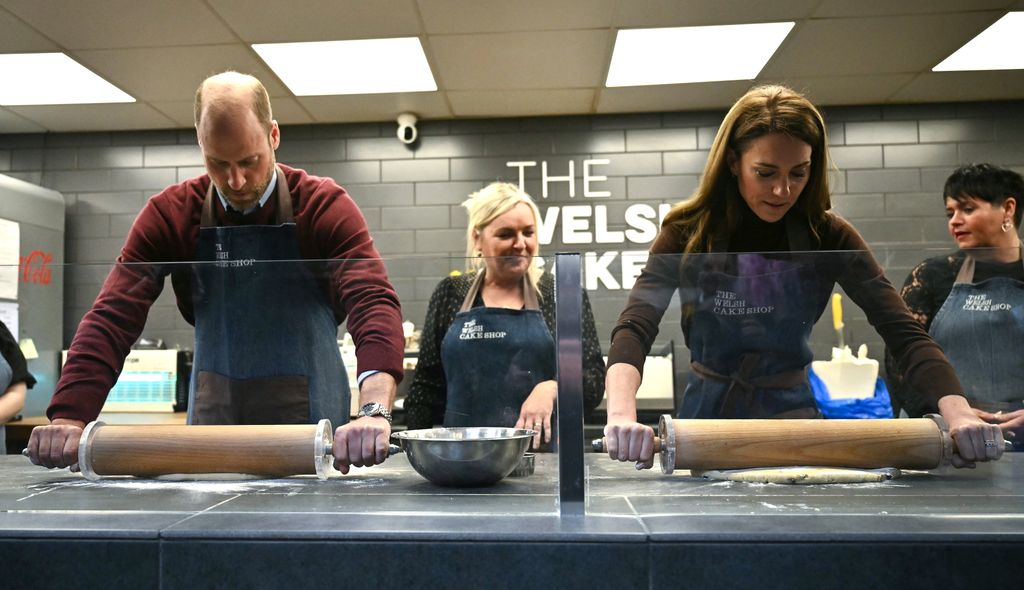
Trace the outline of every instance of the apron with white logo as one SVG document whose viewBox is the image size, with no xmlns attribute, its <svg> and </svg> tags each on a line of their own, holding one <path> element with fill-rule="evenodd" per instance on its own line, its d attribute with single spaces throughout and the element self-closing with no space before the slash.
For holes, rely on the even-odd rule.
<svg viewBox="0 0 1024 590">
<path fill-rule="evenodd" d="M 267 424 L 312 423 L 327 417 L 335 427 L 348 422 L 350 393 L 337 342 L 337 324 L 329 301 L 300 252 L 289 192 L 283 171 L 277 170 L 277 225 L 232 226 L 216 227 L 213 211 L 214 188 L 212 182 L 204 202 L 197 254 L 198 263 L 194 265 L 192 286 L 195 314 L 196 342 L 188 417 L 190 424 Z"/>
<path fill-rule="evenodd" d="M 441 354 L 447 385 L 446 407 L 444 425 L 450 427 L 511 427 L 515 425 L 522 405 L 537 384 L 554 379 L 556 374 L 554 342 L 538 306 L 536 292 L 523 280 L 525 308 L 517 310 L 472 306 L 482 285 L 484 272 L 480 271 L 442 342 Z"/>
<path fill-rule="evenodd" d="M 1024 283 L 1007 277 L 996 277 L 977 283 L 973 283 L 975 259 L 967 254 L 949 295 L 934 318 L 929 331 L 934 340 L 940 345 L 964 386 L 965 393 L 972 406 L 991 411 L 1020 409 L 1023 405 L 1024 363 L 1019 346 L 1024 340 Z"/>
<path fill-rule="evenodd" d="M 810 249 L 809 230 L 796 218 L 787 215 L 786 226 L 791 252 L 766 254 L 738 253 L 709 255 L 709 265 L 698 275 L 698 287 L 702 295 L 694 308 L 688 344 L 691 352 L 691 372 L 677 415 L 681 418 L 813 418 L 820 417 L 805 371 L 813 357 L 808 342 L 812 328 L 824 309 L 834 285 L 814 270 L 814 253 L 800 252 Z M 724 272 L 726 257 L 735 261 L 735 274 Z M 728 251 L 725 243 L 715 243 L 713 250 L 720 253 Z"/>
</svg>

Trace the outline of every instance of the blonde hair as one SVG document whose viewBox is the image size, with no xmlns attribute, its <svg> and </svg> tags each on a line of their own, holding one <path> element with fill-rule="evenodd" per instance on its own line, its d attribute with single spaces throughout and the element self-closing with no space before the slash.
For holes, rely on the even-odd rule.
<svg viewBox="0 0 1024 590">
<path fill-rule="evenodd" d="M 273 115 L 268 92 L 262 83 L 253 76 L 229 70 L 209 77 L 200 84 L 196 91 L 194 103 L 194 118 L 195 126 L 198 130 L 205 109 L 209 106 L 203 95 L 208 86 L 213 86 L 219 89 L 238 87 L 242 88 L 250 93 L 250 106 L 260 125 L 269 133 L 273 123 Z"/>
<path fill-rule="evenodd" d="M 461 204 L 467 209 L 469 218 L 466 236 L 467 242 L 466 252 L 467 258 L 467 270 L 471 271 L 481 269 L 482 261 L 476 249 L 476 239 L 474 234 L 481 234 L 486 226 L 521 203 L 526 204 L 533 213 L 535 228 L 539 231 L 540 212 L 532 198 L 515 184 L 503 182 L 495 182 L 472 194 Z M 527 282 L 539 294 L 539 279 L 544 271 L 536 265 L 536 258 L 539 254 L 539 241 L 537 251 L 532 253 L 534 260 L 532 260 L 527 272 Z"/>
<path fill-rule="evenodd" d="M 806 97 L 788 87 L 777 85 L 755 87 L 738 99 L 725 116 L 712 145 L 700 183 L 690 198 L 675 205 L 666 216 L 663 225 L 676 224 L 688 237 L 682 253 L 709 252 L 714 237 L 731 235 L 739 226 L 742 200 L 736 180 L 730 172 L 727 157 L 731 149 L 738 157 L 757 139 L 772 133 L 782 133 L 807 143 L 812 149 L 808 182 L 793 208 L 807 219 L 813 234 L 817 235 L 816 228 L 831 207 L 828 179 L 829 161 L 826 128 L 821 113 Z M 723 219 L 724 226 L 712 227 L 713 223 Z"/>
</svg>

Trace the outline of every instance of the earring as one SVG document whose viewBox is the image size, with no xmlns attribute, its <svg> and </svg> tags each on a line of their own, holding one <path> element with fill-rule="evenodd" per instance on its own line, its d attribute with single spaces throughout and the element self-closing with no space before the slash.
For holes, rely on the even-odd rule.
<svg viewBox="0 0 1024 590">
<path fill-rule="evenodd" d="M 1010 218 L 1005 218 L 1002 224 L 1001 228 L 1003 232 L 1007 232 L 1011 229 L 1012 225 Z"/>
</svg>

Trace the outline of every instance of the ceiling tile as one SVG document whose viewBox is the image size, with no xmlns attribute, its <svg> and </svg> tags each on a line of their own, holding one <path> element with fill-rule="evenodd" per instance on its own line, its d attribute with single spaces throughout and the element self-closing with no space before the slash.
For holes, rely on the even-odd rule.
<svg viewBox="0 0 1024 590">
<path fill-rule="evenodd" d="M 602 83 L 611 51 L 612 35 L 608 30 L 528 33 L 504 33 L 469 35 L 431 36 L 429 40 L 434 58 L 440 85 L 447 90 L 572 88 L 596 87 Z"/>
<path fill-rule="evenodd" d="M 618 28 L 639 27 L 669 27 L 774 22 L 808 18 L 820 0 L 774 0 L 770 2 L 745 0 L 718 0 L 711 2 L 704 0 L 647 0 L 639 2 L 619 1 L 613 23 Z"/>
<path fill-rule="evenodd" d="M 0 10 L 0 30 L 2 34 L 0 38 L 0 53 L 17 53 L 50 52 L 61 50 L 58 46 L 10 13 Z"/>
<path fill-rule="evenodd" d="M 405 112 L 415 113 L 420 119 L 450 118 L 452 114 L 441 92 L 326 96 L 301 97 L 295 100 L 313 116 L 316 122 L 355 122 L 396 120 L 398 114 Z"/>
<path fill-rule="evenodd" d="M 506 0 L 477 0 L 469 3 L 464 0 L 417 0 L 426 32 L 430 34 L 537 31 L 607 28 L 611 26 L 616 0 L 519 0 L 513 3 Z"/>
<path fill-rule="evenodd" d="M 73 131 L 124 130 L 137 129 L 157 129 L 178 127 L 177 123 L 146 104 L 140 103 L 112 104 L 56 105 L 6 107 L 11 111 L 41 125 L 50 131 L 68 132 Z"/>
<path fill-rule="evenodd" d="M 209 4 L 241 39 L 249 43 L 338 40 L 416 36 L 422 33 L 414 0 L 292 0 L 288 2 L 262 2 L 255 6 L 252 0 L 209 0 Z"/>
<path fill-rule="evenodd" d="M 931 68 L 1001 16 L 999 12 L 975 12 L 971 13 L 931 15 L 916 17 L 877 17 L 850 19 L 832 19 L 814 20 L 799 24 L 762 71 L 761 77 L 795 76 L 800 77 L 916 72 Z"/>
<path fill-rule="evenodd" d="M 597 113 L 606 113 L 724 109 L 729 107 L 744 93 L 755 84 L 751 81 L 739 81 L 615 88 L 605 88 L 601 90 L 596 109 Z"/>
<path fill-rule="evenodd" d="M 947 12 L 963 12 L 983 10 L 997 10 L 1005 8 L 1010 2 L 1006 0 L 971 0 L 967 3 L 963 0 L 900 0 L 896 3 L 892 0 L 858 0 L 854 2 L 847 0 L 822 0 L 812 16 L 816 18 L 829 17 L 874 16 L 886 16 L 920 14 L 929 14 Z"/>
<path fill-rule="evenodd" d="M 873 104 L 885 103 L 898 90 L 908 83 L 914 78 L 914 74 L 888 74 L 886 75 L 841 76 L 799 78 L 795 77 L 764 80 L 765 83 L 777 83 L 786 85 L 804 94 L 817 106 L 834 105 Z"/>
<path fill-rule="evenodd" d="M 252 50 L 241 44 L 230 45 L 75 51 L 72 55 L 84 65 L 138 99 L 145 100 L 191 100 L 199 84 L 209 75 L 230 69 L 255 75 L 263 82 L 271 96 L 291 95 L 289 91 L 284 87 Z"/>
<path fill-rule="evenodd" d="M 557 89 L 555 90 L 509 90 L 495 91 L 489 90 L 451 91 L 447 93 L 456 117 L 513 117 L 591 113 L 594 99 L 594 91 L 590 89 Z"/>
<path fill-rule="evenodd" d="M 6 109 L 0 107 L 0 134 L 17 133 L 26 133 L 46 131 L 46 128 L 33 122 Z"/>
<path fill-rule="evenodd" d="M 892 97 L 892 102 L 934 102 L 979 101 L 1021 99 L 1024 95 L 1024 70 L 1008 71 L 946 72 L 931 72 L 919 75 Z"/>
<path fill-rule="evenodd" d="M 105 0 L 101 2 L 85 2 L 78 0 L 2 0 L 3 6 L 64 48 L 71 49 L 87 49 L 181 45 L 200 45 L 238 41 L 202 0 Z"/>
</svg>

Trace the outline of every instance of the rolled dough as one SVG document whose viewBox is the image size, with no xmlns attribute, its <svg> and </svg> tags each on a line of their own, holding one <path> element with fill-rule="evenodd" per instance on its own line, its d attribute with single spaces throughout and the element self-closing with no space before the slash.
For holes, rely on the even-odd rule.
<svg viewBox="0 0 1024 590">
<path fill-rule="evenodd" d="M 693 476 L 709 479 L 761 483 L 772 483 L 797 485 L 863 483 L 884 481 L 901 477 L 901 470 L 894 468 L 885 468 L 869 470 L 865 469 L 840 468 L 809 466 L 797 466 L 793 467 L 780 467 L 725 470 L 691 470 Z"/>
</svg>

